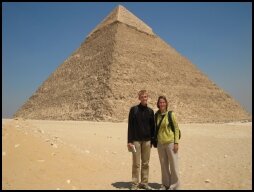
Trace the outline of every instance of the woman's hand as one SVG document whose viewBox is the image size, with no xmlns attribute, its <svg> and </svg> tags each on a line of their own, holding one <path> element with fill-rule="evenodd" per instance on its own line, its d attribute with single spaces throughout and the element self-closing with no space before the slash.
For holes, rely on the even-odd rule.
<svg viewBox="0 0 254 192">
<path fill-rule="evenodd" d="M 174 146 L 173 150 L 175 154 L 176 153 L 178 152 L 178 143 L 175 143 Z"/>
</svg>

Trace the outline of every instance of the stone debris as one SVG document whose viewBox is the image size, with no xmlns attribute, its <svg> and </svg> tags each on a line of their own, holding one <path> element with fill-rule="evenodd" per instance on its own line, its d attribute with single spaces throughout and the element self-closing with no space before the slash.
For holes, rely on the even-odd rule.
<svg viewBox="0 0 254 192">
<path fill-rule="evenodd" d="M 224 157 L 225 158 L 227 158 L 229 156 L 225 154 Z"/>
<path fill-rule="evenodd" d="M 39 162 L 44 162 L 46 161 L 42 159 L 40 160 L 36 160 Z"/>
<path fill-rule="evenodd" d="M 90 151 L 89 150 L 85 150 L 86 153 L 90 153 Z"/>
<path fill-rule="evenodd" d="M 37 131 L 43 134 L 45 133 L 44 130 L 40 129 L 37 130 Z"/>
<path fill-rule="evenodd" d="M 6 152 L 2 152 L 2 156 L 6 156 Z"/>
<path fill-rule="evenodd" d="M 21 126 L 17 125 L 14 127 L 18 128 Z"/>
<path fill-rule="evenodd" d="M 206 183 L 210 183 L 211 182 L 210 179 L 206 179 L 205 182 Z"/>
<path fill-rule="evenodd" d="M 112 152 L 113 154 L 117 154 L 117 152 Z"/>
<path fill-rule="evenodd" d="M 20 146 L 20 144 L 15 144 L 14 148 L 15 147 L 16 148 Z"/>
<path fill-rule="evenodd" d="M 53 143 L 51 143 L 51 146 L 54 148 L 58 148 L 57 144 Z"/>
<path fill-rule="evenodd" d="M 65 181 L 69 184 L 71 183 L 71 180 L 70 181 L 69 179 Z"/>
</svg>

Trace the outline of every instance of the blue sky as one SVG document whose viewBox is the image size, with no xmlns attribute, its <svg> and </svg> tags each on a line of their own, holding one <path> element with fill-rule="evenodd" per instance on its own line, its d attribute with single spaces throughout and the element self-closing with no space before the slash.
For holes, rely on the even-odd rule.
<svg viewBox="0 0 254 192">
<path fill-rule="evenodd" d="M 132 3 L 101 2 L 93 3 L 84 2 L 76 3 L 46 3 L 2 3 L 2 117 L 6 118 L 12 116 L 15 112 L 37 89 L 55 70 L 66 59 L 78 48 L 88 34 L 119 4 L 121 4 L 151 27 L 158 36 L 173 47 L 184 56 L 186 57 L 214 82 L 228 93 L 244 107 L 248 112 L 252 113 L 252 3 L 214 3 L 188 3 L 184 2 L 176 3 L 165 2 L 155 3 L 136 2 Z"/>
</svg>

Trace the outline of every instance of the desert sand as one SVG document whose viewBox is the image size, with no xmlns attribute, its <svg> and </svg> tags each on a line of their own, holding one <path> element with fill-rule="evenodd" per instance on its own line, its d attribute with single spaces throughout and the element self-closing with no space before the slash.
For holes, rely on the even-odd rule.
<svg viewBox="0 0 254 192">
<path fill-rule="evenodd" d="M 131 178 L 131 171 L 132 155 L 127 149 L 127 123 L 92 122 L 86 121 L 58 121 L 36 120 L 8 119 L 2 119 L 2 189 L 121 189 L 129 189 Z M 182 134 L 179 147 L 179 163 L 180 169 L 181 189 L 252 189 L 252 122 L 242 123 L 203 124 L 179 124 Z M 157 149 L 152 148 L 150 162 L 149 185 L 156 190 L 160 187 L 161 179 L 161 173 Z"/>
</svg>

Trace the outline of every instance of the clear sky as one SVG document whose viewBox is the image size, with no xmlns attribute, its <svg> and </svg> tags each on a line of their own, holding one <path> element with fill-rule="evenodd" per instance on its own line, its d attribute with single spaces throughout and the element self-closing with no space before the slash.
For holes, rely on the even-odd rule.
<svg viewBox="0 0 254 192">
<path fill-rule="evenodd" d="M 149 25 L 158 36 L 173 47 L 184 56 L 186 57 L 214 82 L 228 93 L 244 107 L 248 112 L 252 113 L 252 3 L 236 3 L 188 3 L 184 2 L 176 3 L 164 2 L 157 3 L 137 2 L 129 3 L 103 2 L 91 3 L 86 2 L 74 3 L 53 3 L 46 2 L 42 3 L 2 3 L 2 117 L 6 118 L 12 116 L 15 112 L 37 89 L 55 70 L 66 59 L 78 48 L 88 34 L 119 4 L 124 6 L 135 15 Z"/>
</svg>

